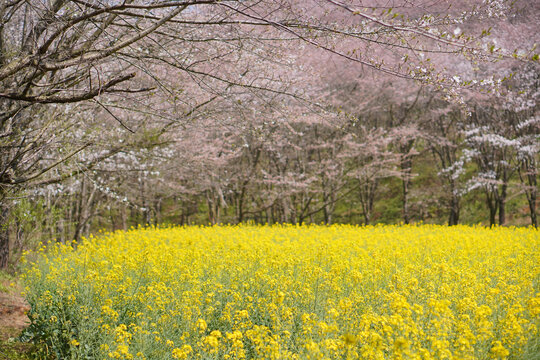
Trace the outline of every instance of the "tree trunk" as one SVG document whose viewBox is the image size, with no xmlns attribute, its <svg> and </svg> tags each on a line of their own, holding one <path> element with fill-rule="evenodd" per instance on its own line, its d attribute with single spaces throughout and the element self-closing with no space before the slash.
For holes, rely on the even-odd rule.
<svg viewBox="0 0 540 360">
<path fill-rule="evenodd" d="M 530 190 L 527 194 L 528 203 L 529 203 L 531 221 L 531 225 L 538 229 L 538 224 L 536 208 L 537 198 L 538 170 L 536 166 L 536 162 L 531 160 L 527 175 L 529 183 Z"/>
<path fill-rule="evenodd" d="M 494 209 L 490 209 L 490 227 L 492 227 L 496 225 L 496 213 L 497 211 L 495 207 Z"/>
<path fill-rule="evenodd" d="M 244 189 L 242 189 L 236 198 L 236 207 L 237 219 L 237 223 L 242 223 L 244 220 L 244 198 L 245 194 Z"/>
<path fill-rule="evenodd" d="M 375 179 L 366 183 L 359 185 L 359 200 L 361 205 L 364 218 L 364 225 L 368 225 L 371 221 L 375 197 L 378 185 L 378 180 Z"/>
<path fill-rule="evenodd" d="M 538 170 L 535 162 L 531 162 L 531 170 L 528 175 L 530 187 L 532 188 L 528 197 L 529 201 L 530 213 L 531 221 L 531 225 L 538 229 L 537 211 L 536 210 L 537 196 Z"/>
<path fill-rule="evenodd" d="M 207 194 L 206 198 L 207 202 L 208 212 L 208 219 L 211 224 L 215 224 L 215 217 L 213 212 L 214 208 L 213 203 L 211 200 L 209 195 Z M 208 194 L 208 191 L 207 192 Z"/>
<path fill-rule="evenodd" d="M 94 188 L 90 191 L 86 186 L 84 186 L 80 196 L 78 217 L 74 220 L 76 221 L 75 227 L 74 240 L 80 242 L 81 238 L 87 234 L 88 234 L 90 227 L 91 219 L 94 215 L 94 210 L 96 203 L 96 198 L 97 190 L 98 189 Z"/>
<path fill-rule="evenodd" d="M 364 214 L 364 225 L 369 225 L 371 220 L 371 215 L 370 213 L 365 211 Z"/>
<path fill-rule="evenodd" d="M 518 169 L 519 177 L 525 192 L 529 207 L 529 213 L 531 221 L 531 225 L 538 229 L 538 224 L 536 207 L 537 197 L 537 182 L 538 171 L 534 159 L 525 159 L 522 163 L 521 167 Z M 527 181 L 524 181 L 526 177 Z"/>
<path fill-rule="evenodd" d="M 528 200 L 530 212 L 531 224 L 533 227 L 538 228 L 538 223 L 536 209 L 536 193 L 533 195 L 531 195 L 530 200 Z"/>
<path fill-rule="evenodd" d="M 289 219 L 291 218 L 291 210 L 287 201 L 284 196 L 281 200 L 282 213 L 281 222 L 282 223 L 289 223 Z"/>
<path fill-rule="evenodd" d="M 161 198 L 157 198 L 154 203 L 155 215 L 154 223 L 156 226 L 162 223 L 163 222 L 162 217 L 162 200 Z"/>
<path fill-rule="evenodd" d="M 449 227 L 450 226 L 458 225 L 460 212 L 460 198 L 455 181 L 452 178 L 450 181 L 450 190 L 451 194 L 450 205 L 450 213 L 448 223 Z"/>
<path fill-rule="evenodd" d="M 74 230 L 73 239 L 78 242 L 80 239 L 81 235 L 83 218 L 84 214 L 83 213 L 84 199 L 86 196 L 87 186 L 87 182 L 83 176 L 81 182 L 81 187 L 80 191 L 75 194 L 77 194 L 74 200 L 75 202 L 73 221 L 74 225 Z"/>
<path fill-rule="evenodd" d="M 56 223 L 56 227 L 57 237 L 58 241 L 59 241 L 63 244 L 67 243 L 66 242 L 64 227 L 64 219 L 62 215 L 62 218 L 58 219 Z"/>
<path fill-rule="evenodd" d="M 142 209 L 142 213 L 141 213 L 143 225 L 147 226 L 150 225 L 151 220 L 150 203 L 148 198 L 147 200 L 146 185 L 145 179 L 141 179 L 140 188 L 141 199 Z"/>
<path fill-rule="evenodd" d="M 459 219 L 459 214 L 460 210 L 459 203 L 459 199 L 457 196 L 453 195 L 452 196 L 450 203 L 450 213 L 448 223 L 449 227 L 450 226 L 458 225 Z"/>
<path fill-rule="evenodd" d="M 505 225 L 506 221 L 506 212 L 505 210 L 507 194 L 507 189 L 508 185 L 506 180 L 505 178 L 503 185 L 502 184 L 501 194 L 498 202 L 499 208 L 499 225 Z"/>
<path fill-rule="evenodd" d="M 487 190 L 486 195 L 486 200 L 489 211 L 490 227 L 492 227 L 497 224 L 496 223 L 496 216 L 498 208 L 498 205 L 494 198 L 495 197 L 489 196 L 489 190 Z"/>
<path fill-rule="evenodd" d="M 20 220 L 16 218 L 14 222 L 15 222 L 14 231 L 14 242 L 13 246 L 11 250 L 12 253 L 17 253 L 23 250 L 24 246 L 24 236 L 25 238 L 24 226 L 25 222 Z"/>
<path fill-rule="evenodd" d="M 115 231 L 118 230 L 118 224 L 117 224 L 115 211 L 114 211 L 112 206 L 108 208 L 109 215 L 110 227 L 111 231 Z"/>
<path fill-rule="evenodd" d="M 331 223 L 331 213 L 329 207 L 329 194 L 328 194 L 325 192 L 323 192 L 323 204 L 324 202 L 323 211 L 324 223 L 328 225 L 329 224 Z"/>
<path fill-rule="evenodd" d="M 280 218 L 279 217 L 278 211 L 278 207 L 275 203 L 274 206 L 273 204 L 270 210 L 271 212 L 271 222 L 268 223 L 270 224 L 274 224 L 278 221 L 276 219 Z"/>
<path fill-rule="evenodd" d="M 9 207 L 7 203 L 0 197 L 0 269 L 6 269 L 8 265 L 9 261 L 10 250 L 9 237 Z"/>
<path fill-rule="evenodd" d="M 403 221 L 406 225 L 410 223 L 409 202 L 409 192 L 411 180 L 411 170 L 412 164 L 411 160 L 407 157 L 401 159 L 402 160 L 400 164 L 403 175 L 402 180 L 402 189 L 403 203 L 402 207 Z"/>
<path fill-rule="evenodd" d="M 50 192 L 47 192 L 46 209 L 48 215 L 47 218 L 46 226 L 45 231 L 49 232 L 48 233 L 49 241 L 56 241 L 55 236 L 55 215 L 53 209 L 53 201 L 52 201 Z"/>
<path fill-rule="evenodd" d="M 216 195 L 214 191 L 207 190 L 206 193 L 206 197 L 208 208 L 208 212 L 209 222 L 213 225 L 215 225 L 219 223 L 220 219 L 220 205 L 219 200 Z"/>
</svg>

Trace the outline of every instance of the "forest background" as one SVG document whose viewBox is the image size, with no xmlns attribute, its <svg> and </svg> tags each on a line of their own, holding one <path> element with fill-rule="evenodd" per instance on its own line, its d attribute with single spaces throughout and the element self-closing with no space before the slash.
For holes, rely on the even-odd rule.
<svg viewBox="0 0 540 360">
<path fill-rule="evenodd" d="M 540 32 L 540 3 L 533 1 L 357 1 L 307 0 L 212 1 L 14 0 L 0 2 L 0 268 L 15 267 L 22 251 L 52 241 L 71 242 L 100 229 L 113 230 L 148 224 L 291 223 L 429 223 L 537 226 L 540 119 L 538 114 L 539 68 L 536 46 Z"/>
</svg>

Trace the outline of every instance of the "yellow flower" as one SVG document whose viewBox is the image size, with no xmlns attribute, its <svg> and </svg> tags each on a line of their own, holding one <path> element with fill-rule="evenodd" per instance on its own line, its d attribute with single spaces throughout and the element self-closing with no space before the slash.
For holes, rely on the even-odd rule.
<svg viewBox="0 0 540 360">
<path fill-rule="evenodd" d="M 357 337 L 349 333 L 347 333 L 342 336 L 343 340 L 344 341 L 346 345 L 350 346 L 356 344 L 358 341 Z"/>
<path fill-rule="evenodd" d="M 201 333 L 205 332 L 207 328 L 207 324 L 205 320 L 201 319 L 198 319 L 196 323 L 196 327 L 199 331 Z"/>
<path fill-rule="evenodd" d="M 472 359 L 479 355 L 497 358 L 522 357 L 528 343 L 538 337 L 538 317 L 540 313 L 540 295 L 532 284 L 540 275 L 540 235 L 536 230 L 524 228 L 483 228 L 478 226 L 384 225 L 359 227 L 350 225 L 312 226 L 285 225 L 269 226 L 241 226 L 143 228 L 107 233 L 81 241 L 77 249 L 59 244 L 42 251 L 34 263 L 29 263 L 23 276 L 31 310 L 29 316 L 44 333 L 52 333 L 60 327 L 71 328 L 79 322 L 97 324 L 76 329 L 77 339 L 95 338 L 102 356 L 117 359 L 144 359 L 144 353 L 151 348 L 152 358 L 279 359 L 406 359 Z M 76 340 L 68 340 L 74 351 Z M 68 319 L 57 314 L 71 314 Z"/>
<path fill-rule="evenodd" d="M 502 345 L 501 341 L 495 341 L 492 346 L 490 353 L 496 358 L 506 358 L 510 354 L 508 350 Z"/>
<path fill-rule="evenodd" d="M 187 345 L 183 345 L 182 348 L 174 348 L 172 351 L 172 355 L 174 359 L 186 359 L 193 351 L 191 346 L 186 344 Z"/>
</svg>

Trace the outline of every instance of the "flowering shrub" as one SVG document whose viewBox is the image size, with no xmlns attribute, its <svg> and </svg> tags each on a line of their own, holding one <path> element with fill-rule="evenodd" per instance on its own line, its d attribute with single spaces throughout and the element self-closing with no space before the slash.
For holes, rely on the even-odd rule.
<svg viewBox="0 0 540 360">
<path fill-rule="evenodd" d="M 74 251 L 71 246 L 58 245 L 28 266 L 25 276 L 31 323 L 26 335 L 47 343 L 58 359 L 373 359 L 478 359 L 529 358 L 540 351 L 538 328 L 540 324 L 540 233 L 534 229 L 431 226 L 289 226 L 246 226 L 151 228 L 117 232 L 87 239 Z"/>
</svg>

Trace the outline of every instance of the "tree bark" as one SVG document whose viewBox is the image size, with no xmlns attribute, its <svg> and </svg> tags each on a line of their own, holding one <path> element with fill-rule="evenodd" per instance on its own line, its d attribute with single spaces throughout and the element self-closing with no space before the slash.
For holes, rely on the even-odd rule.
<svg viewBox="0 0 540 360">
<path fill-rule="evenodd" d="M 361 205 L 364 218 L 364 225 L 368 225 L 371 221 L 375 197 L 378 185 L 378 180 L 369 180 L 365 183 L 359 185 L 359 200 Z"/>
<path fill-rule="evenodd" d="M 5 200 L 2 200 L 0 195 L 0 269 L 6 269 L 9 263 L 10 247 L 9 241 L 10 236 L 9 231 L 9 207 Z"/>
<path fill-rule="evenodd" d="M 450 226 L 458 225 L 459 219 L 460 208 L 459 203 L 459 199 L 456 195 L 452 195 L 450 202 L 450 213 L 448 223 L 449 227 Z"/>
<path fill-rule="evenodd" d="M 496 216 L 498 208 L 498 206 L 497 202 L 494 197 L 489 195 L 489 190 L 486 190 L 486 201 L 489 211 L 490 227 L 492 227 L 497 224 L 496 223 Z"/>
<path fill-rule="evenodd" d="M 400 165 L 402 172 L 402 194 L 403 198 L 402 207 L 403 221 L 406 225 L 410 223 L 409 202 L 409 192 L 411 181 L 412 160 L 406 155 L 401 159 Z"/>
<path fill-rule="evenodd" d="M 220 205 L 219 200 L 217 196 L 213 190 L 206 190 L 205 195 L 206 193 L 206 197 L 208 209 L 208 214 L 209 222 L 213 225 L 215 225 L 219 223 L 220 217 Z"/>
<path fill-rule="evenodd" d="M 329 204 L 331 193 L 329 193 L 323 192 L 323 202 L 324 204 L 323 209 L 324 223 L 328 225 L 331 224 L 332 220 L 332 211 L 330 208 L 330 204 Z"/>
<path fill-rule="evenodd" d="M 157 198 L 154 202 L 155 216 L 154 223 L 156 226 L 162 223 L 162 200 L 161 198 Z"/>
<path fill-rule="evenodd" d="M 141 213 L 143 224 L 146 226 L 150 225 L 151 221 L 150 203 L 148 198 L 147 200 L 146 186 L 146 182 L 145 179 L 141 179 L 140 185 L 140 189 L 141 199 L 142 209 Z"/>
<path fill-rule="evenodd" d="M 532 195 L 530 201 L 528 198 L 529 207 L 530 211 L 531 225 L 536 228 L 538 228 L 538 223 L 536 209 L 536 193 L 533 197 Z"/>
<path fill-rule="evenodd" d="M 83 182 L 80 196 L 78 216 L 75 218 L 76 224 L 75 223 L 74 241 L 80 242 L 81 238 L 89 232 L 91 220 L 94 215 L 94 210 L 96 203 L 96 199 L 97 189 L 95 188 L 89 189 L 88 182 Z"/>
<path fill-rule="evenodd" d="M 528 197 L 529 207 L 530 209 L 531 225 L 538 229 L 538 224 L 536 207 L 537 199 L 537 186 L 538 180 L 537 176 L 538 174 L 536 168 L 528 175 L 530 187 L 531 185 L 531 190 Z"/>
<path fill-rule="evenodd" d="M 504 179 L 504 182 L 502 186 L 501 193 L 498 203 L 499 207 L 499 225 L 505 225 L 506 221 L 506 208 L 507 189 L 508 185 L 506 179 Z"/>
<path fill-rule="evenodd" d="M 536 228 L 538 228 L 538 224 L 537 213 L 536 209 L 537 197 L 538 171 L 534 159 L 525 159 L 522 163 L 518 170 L 519 177 L 525 192 L 528 203 L 529 209 L 529 214 L 531 221 L 531 225 Z"/>
<path fill-rule="evenodd" d="M 64 226 L 64 218 L 62 215 L 62 218 L 58 219 L 56 223 L 56 229 L 58 240 L 59 241 L 63 244 L 67 243 L 66 242 Z"/>
</svg>

